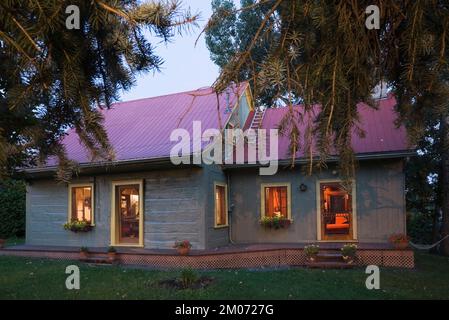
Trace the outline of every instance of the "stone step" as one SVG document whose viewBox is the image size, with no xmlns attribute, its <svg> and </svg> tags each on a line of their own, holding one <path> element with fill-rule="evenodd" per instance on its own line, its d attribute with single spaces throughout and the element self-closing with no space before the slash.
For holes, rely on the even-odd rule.
<svg viewBox="0 0 449 320">
<path fill-rule="evenodd" d="M 317 260 L 333 261 L 340 262 L 342 261 L 342 257 L 341 253 L 337 252 L 339 253 L 318 253 L 317 256 Z"/>
<path fill-rule="evenodd" d="M 86 263 L 97 264 L 112 264 L 112 262 L 108 257 L 96 256 L 89 256 L 89 257 L 82 259 L 79 260 Z"/>
<path fill-rule="evenodd" d="M 309 268 L 326 269 L 350 269 L 355 267 L 354 263 L 350 264 L 347 263 L 342 261 L 343 262 L 325 261 L 317 261 L 315 262 L 308 262 L 304 265 Z"/>
</svg>

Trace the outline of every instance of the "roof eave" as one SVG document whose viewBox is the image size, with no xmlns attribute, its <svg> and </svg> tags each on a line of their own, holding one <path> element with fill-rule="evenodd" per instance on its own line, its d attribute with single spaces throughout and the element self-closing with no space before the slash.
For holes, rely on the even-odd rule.
<svg viewBox="0 0 449 320">
<path fill-rule="evenodd" d="M 402 150 L 400 151 L 383 152 L 363 153 L 355 154 L 355 158 L 360 161 L 367 160 L 386 159 L 405 158 L 417 155 L 415 150 Z M 258 163 L 254 164 L 231 164 L 222 166 L 226 169 L 233 169 L 251 167 L 260 167 L 265 166 Z M 309 163 L 310 158 L 303 157 L 301 158 L 297 158 L 294 163 L 299 165 Z M 283 159 L 278 161 L 278 165 L 283 166 L 291 165 L 292 161 L 291 159 Z M 328 164 L 329 163 L 339 162 L 339 156 L 330 156 L 327 160 Z M 313 161 L 319 160 L 316 156 Z"/>
<path fill-rule="evenodd" d="M 150 169 L 156 169 L 169 168 L 173 166 L 170 157 L 161 157 L 159 158 L 150 158 L 136 159 L 122 160 L 110 162 L 94 162 L 78 164 L 77 168 L 80 175 L 123 172 L 134 171 L 142 171 Z M 31 179 L 49 177 L 53 177 L 59 166 L 48 166 L 42 167 L 28 168 L 21 170 L 27 179 Z M 201 167 L 201 165 L 191 164 L 189 165 L 180 165 L 176 167 Z"/>
</svg>

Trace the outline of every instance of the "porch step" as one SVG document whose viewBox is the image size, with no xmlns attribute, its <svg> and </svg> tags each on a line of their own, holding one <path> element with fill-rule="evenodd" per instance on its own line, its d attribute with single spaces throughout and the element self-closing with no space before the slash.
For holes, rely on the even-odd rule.
<svg viewBox="0 0 449 320">
<path fill-rule="evenodd" d="M 79 260 L 86 263 L 95 264 L 109 264 L 109 265 L 113 263 L 108 257 L 94 256 L 86 258 L 83 259 L 81 259 Z"/>
<path fill-rule="evenodd" d="M 320 261 L 328 261 L 341 262 L 343 261 L 342 256 L 340 252 L 336 252 L 334 253 L 318 253 L 317 256 L 317 260 Z"/>
<path fill-rule="evenodd" d="M 308 262 L 306 263 L 306 267 L 310 268 L 325 269 L 350 269 L 355 267 L 356 265 L 347 263 L 342 261 L 341 262 L 327 261 L 318 261 L 316 262 Z"/>
</svg>

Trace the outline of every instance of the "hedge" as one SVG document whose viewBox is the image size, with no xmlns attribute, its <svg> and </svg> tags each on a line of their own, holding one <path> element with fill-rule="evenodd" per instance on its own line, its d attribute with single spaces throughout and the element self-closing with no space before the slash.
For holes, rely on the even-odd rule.
<svg viewBox="0 0 449 320">
<path fill-rule="evenodd" d="M 11 237 L 23 237 L 25 233 L 25 200 L 26 190 L 24 181 L 10 179 L 0 180 L 0 238 L 5 239 Z"/>
</svg>

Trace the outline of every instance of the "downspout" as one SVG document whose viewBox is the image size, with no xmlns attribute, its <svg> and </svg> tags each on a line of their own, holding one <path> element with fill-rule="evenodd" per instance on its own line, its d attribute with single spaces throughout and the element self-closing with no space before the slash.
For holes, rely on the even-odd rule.
<svg viewBox="0 0 449 320">
<path fill-rule="evenodd" d="M 229 218 L 228 225 L 228 235 L 229 241 L 231 244 L 235 244 L 235 243 L 232 239 L 232 232 L 231 228 L 232 224 L 232 214 L 234 206 L 234 205 L 230 203 L 231 187 L 229 174 L 230 173 L 226 172 L 227 185 L 228 187 L 227 188 L 228 206 L 229 204 L 228 211 L 228 220 Z"/>
</svg>

